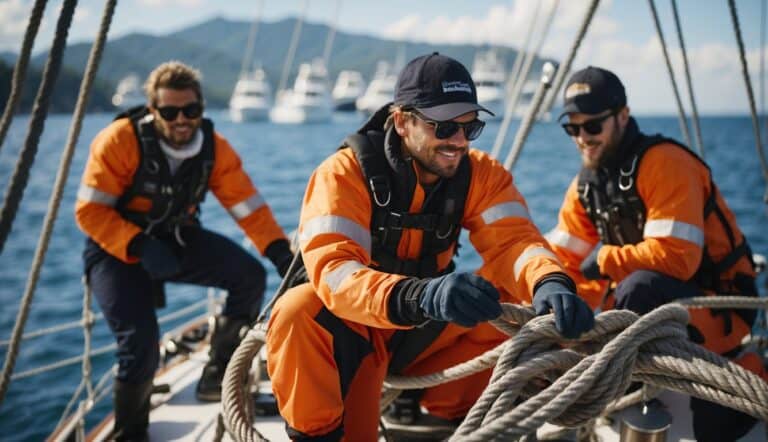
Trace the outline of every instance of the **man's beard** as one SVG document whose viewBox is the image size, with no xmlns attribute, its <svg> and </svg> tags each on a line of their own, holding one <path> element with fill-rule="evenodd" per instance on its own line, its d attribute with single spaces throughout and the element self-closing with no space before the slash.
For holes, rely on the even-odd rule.
<svg viewBox="0 0 768 442">
<path fill-rule="evenodd" d="M 436 146 L 434 150 L 435 154 L 432 158 L 434 163 L 427 163 L 420 158 L 412 154 L 413 159 L 425 170 L 442 178 L 450 178 L 454 176 L 458 169 L 458 165 L 460 162 L 454 167 L 449 166 L 447 167 L 440 167 L 437 161 L 438 151 L 441 149 L 445 149 L 457 152 L 461 157 L 466 153 L 466 149 L 458 149 L 448 146 L 439 145 L 441 146 Z M 428 151 L 426 147 L 416 148 L 416 151 Z"/>
</svg>

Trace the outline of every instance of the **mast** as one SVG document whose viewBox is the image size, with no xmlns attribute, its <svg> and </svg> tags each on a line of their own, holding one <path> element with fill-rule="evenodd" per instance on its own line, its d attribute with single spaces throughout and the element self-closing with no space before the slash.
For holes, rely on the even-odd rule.
<svg viewBox="0 0 768 442">
<path fill-rule="evenodd" d="M 292 65 L 292 63 L 298 44 L 304 19 L 305 18 L 308 5 L 308 0 L 304 0 L 302 3 L 302 11 L 295 25 L 288 51 L 284 64 L 280 80 L 277 90 L 278 95 L 285 89 Z"/>
<path fill-rule="evenodd" d="M 253 54 L 255 47 L 255 43 L 264 3 L 264 0 L 258 0 L 257 7 L 257 13 L 251 25 L 242 62 L 240 73 L 240 77 L 244 76 L 251 70 L 253 61 Z"/>
</svg>

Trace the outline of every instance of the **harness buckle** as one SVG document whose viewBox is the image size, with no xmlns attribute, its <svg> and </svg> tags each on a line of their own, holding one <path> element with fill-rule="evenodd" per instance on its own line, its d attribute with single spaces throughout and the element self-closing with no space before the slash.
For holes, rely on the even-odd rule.
<svg viewBox="0 0 768 442">
<path fill-rule="evenodd" d="M 630 189 L 634 183 L 633 177 L 636 167 L 639 156 L 635 155 L 628 171 L 625 171 L 623 167 L 619 169 L 620 175 L 618 185 L 622 191 L 626 191 Z M 625 183 L 625 180 L 629 180 Z"/>
<path fill-rule="evenodd" d="M 403 218 L 401 214 L 396 212 L 389 212 L 386 223 L 386 227 L 396 230 L 403 230 Z"/>
<path fill-rule="evenodd" d="M 435 230 L 435 234 L 438 239 L 442 240 L 448 238 L 451 233 L 452 233 L 453 229 L 453 223 L 451 223 L 448 228 L 445 234 L 441 234 L 439 227 Z"/>
<path fill-rule="evenodd" d="M 380 207 L 387 207 L 391 200 L 391 191 L 388 184 L 386 177 L 382 176 L 374 176 L 369 179 L 369 184 L 372 191 L 373 198 L 376 204 Z M 380 201 L 379 192 L 386 192 L 386 197 L 384 202 Z"/>
</svg>

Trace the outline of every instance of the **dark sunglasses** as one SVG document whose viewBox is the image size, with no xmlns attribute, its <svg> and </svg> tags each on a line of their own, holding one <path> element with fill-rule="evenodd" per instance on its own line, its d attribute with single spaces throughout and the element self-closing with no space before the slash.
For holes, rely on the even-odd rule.
<svg viewBox="0 0 768 442">
<path fill-rule="evenodd" d="M 589 120 L 580 124 L 568 123 L 562 124 L 562 127 L 569 136 L 575 137 L 579 136 L 580 130 L 582 127 L 588 135 L 597 135 L 601 133 L 603 129 L 603 122 L 609 118 L 615 116 L 619 111 L 612 111 L 612 112 L 604 116 Z"/>
<path fill-rule="evenodd" d="M 463 128 L 465 138 L 469 141 L 477 139 L 480 135 L 485 125 L 484 121 L 477 119 L 472 120 L 468 122 L 462 123 L 454 121 L 435 121 L 427 119 L 423 116 L 416 112 L 409 112 L 420 120 L 430 125 L 434 126 L 435 134 L 436 138 L 441 139 L 447 139 L 453 136 L 461 128 Z"/>
<path fill-rule="evenodd" d="M 157 108 L 158 112 L 163 119 L 167 121 L 174 121 L 177 119 L 179 112 L 182 112 L 186 118 L 191 119 L 199 118 L 202 114 L 203 110 L 203 106 L 198 102 L 193 102 L 182 107 L 174 106 L 165 106 Z"/>
</svg>

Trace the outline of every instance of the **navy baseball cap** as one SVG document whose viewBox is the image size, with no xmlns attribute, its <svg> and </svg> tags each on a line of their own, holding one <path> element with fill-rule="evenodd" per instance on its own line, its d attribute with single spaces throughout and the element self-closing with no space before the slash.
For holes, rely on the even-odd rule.
<svg viewBox="0 0 768 442">
<path fill-rule="evenodd" d="M 559 119 L 569 113 L 597 114 L 607 110 L 622 109 L 626 104 L 625 88 L 619 79 L 613 72 L 597 67 L 590 66 L 574 73 L 570 78 L 564 91 L 564 110 Z"/>
<path fill-rule="evenodd" d="M 447 121 L 467 113 L 475 111 L 483 111 L 493 115 L 490 111 L 478 104 L 475 84 L 466 68 L 460 62 L 435 52 L 412 59 L 400 73 L 395 88 L 394 104 L 414 108 L 429 119 L 437 121 Z"/>
</svg>

